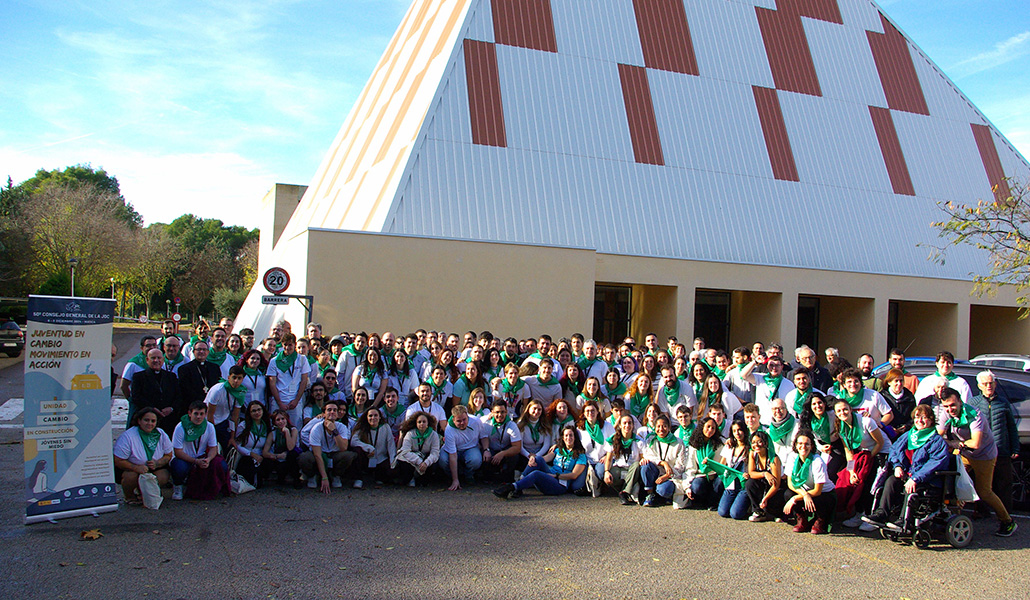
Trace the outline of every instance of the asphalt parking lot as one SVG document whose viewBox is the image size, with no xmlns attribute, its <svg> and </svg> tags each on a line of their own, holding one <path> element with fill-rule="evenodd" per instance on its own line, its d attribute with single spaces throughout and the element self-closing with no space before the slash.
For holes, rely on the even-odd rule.
<svg viewBox="0 0 1030 600">
<path fill-rule="evenodd" d="M 236 498 L 210 502 L 166 501 L 159 511 L 124 505 L 115 513 L 23 526 L 21 429 L 0 427 L 0 534 L 6 559 L 0 563 L 0 598 L 97 598 L 128 597 L 173 598 L 476 598 L 1020 598 L 1027 597 L 1026 573 L 1030 571 L 1030 520 L 1019 518 L 1020 529 L 1010 539 L 993 537 L 996 520 L 973 522 L 977 532 L 970 547 L 959 551 L 938 543 L 925 550 L 894 544 L 875 535 L 842 530 L 823 536 L 793 533 L 784 524 L 731 522 L 711 512 L 623 507 L 613 498 L 546 498 L 529 491 L 521 500 L 499 501 L 483 486 L 452 493 L 440 488 L 341 489 L 326 497 L 310 489 L 267 488 Z M 0 371 L 0 395 L 15 382 L 9 367 Z M 96 528 L 104 535 L 95 541 L 80 540 L 80 532 Z"/>
</svg>

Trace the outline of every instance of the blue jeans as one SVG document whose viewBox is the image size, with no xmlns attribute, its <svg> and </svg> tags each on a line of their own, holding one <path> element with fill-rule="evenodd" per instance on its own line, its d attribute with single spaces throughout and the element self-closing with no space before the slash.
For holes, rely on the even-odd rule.
<svg viewBox="0 0 1030 600">
<path fill-rule="evenodd" d="M 477 446 L 463 450 L 457 452 L 457 464 L 459 471 L 459 475 L 463 476 L 467 479 L 471 478 L 475 471 L 479 469 L 482 464 L 482 453 L 479 447 Z M 449 459 L 451 454 L 441 450 L 438 463 L 447 477 L 452 477 Z"/>
<path fill-rule="evenodd" d="M 718 503 L 723 492 L 724 487 L 721 479 L 717 477 L 712 480 L 703 475 L 692 480 L 690 486 L 692 492 L 694 497 L 691 503 L 694 506 L 716 506 Z"/>
<path fill-rule="evenodd" d="M 725 489 L 721 497 L 718 507 L 718 513 L 721 517 L 739 520 L 745 519 L 749 516 L 750 506 L 750 499 L 738 482 L 738 489 Z"/>
<path fill-rule="evenodd" d="M 173 458 L 169 464 L 172 480 L 174 485 L 184 485 L 190 470 L 193 466 L 192 464 L 178 458 Z"/>
<path fill-rule="evenodd" d="M 675 492 L 675 484 L 671 479 L 656 485 L 655 482 L 663 470 L 658 464 L 651 462 L 641 467 L 641 476 L 645 491 L 652 490 L 659 495 L 668 500 L 672 498 Z"/>
<path fill-rule="evenodd" d="M 584 487 L 586 480 L 586 469 L 579 477 L 569 482 L 567 489 L 546 467 L 536 466 L 530 466 L 523 472 L 523 476 L 514 484 L 516 489 L 520 491 L 533 487 L 546 495 L 561 495 Z"/>
</svg>

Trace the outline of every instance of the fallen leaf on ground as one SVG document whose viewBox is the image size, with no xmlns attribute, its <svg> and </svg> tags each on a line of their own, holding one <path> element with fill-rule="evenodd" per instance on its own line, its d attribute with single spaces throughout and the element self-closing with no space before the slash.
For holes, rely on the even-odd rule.
<svg viewBox="0 0 1030 600">
<path fill-rule="evenodd" d="M 90 540 L 90 541 L 98 539 L 103 536 L 99 529 L 94 529 L 90 530 L 85 530 L 80 533 L 80 538 L 84 540 Z"/>
</svg>

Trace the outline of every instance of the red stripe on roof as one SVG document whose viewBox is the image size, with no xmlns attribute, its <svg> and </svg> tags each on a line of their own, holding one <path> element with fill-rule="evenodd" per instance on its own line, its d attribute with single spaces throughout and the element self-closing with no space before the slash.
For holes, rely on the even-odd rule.
<svg viewBox="0 0 1030 600">
<path fill-rule="evenodd" d="M 881 13 L 881 21 L 883 25 L 884 34 L 867 31 L 867 36 L 889 108 L 918 114 L 929 115 L 927 104 L 915 69 L 906 39 Z"/>
<path fill-rule="evenodd" d="M 893 121 L 890 109 L 879 107 L 870 106 L 869 111 L 892 186 L 894 193 L 913 196 L 915 193 L 910 176 Z"/>
<path fill-rule="evenodd" d="M 821 96 L 821 90 L 804 30 L 799 16 L 789 10 L 772 10 L 756 7 L 756 12 L 774 81 L 777 89 L 817 96 Z"/>
<path fill-rule="evenodd" d="M 985 125 L 971 124 L 972 131 L 987 175 L 996 199 L 1006 201 L 1011 195 L 997 151 L 991 129 Z"/>
<path fill-rule="evenodd" d="M 619 64 L 619 71 L 630 133 L 636 162 L 645 164 L 664 165 L 664 159 L 646 71 L 643 67 Z"/>
<path fill-rule="evenodd" d="M 773 172 L 776 179 L 790 181 L 799 181 L 798 173 L 778 98 L 777 90 L 753 85 L 753 92 Z"/>
<path fill-rule="evenodd" d="M 495 39 L 496 43 L 552 52 L 557 52 L 556 40 L 550 0 L 491 0 Z"/>
<path fill-rule="evenodd" d="M 697 63 L 685 10 L 682 0 L 633 0 L 639 37 L 646 67 L 693 75 L 699 75 Z"/>
<path fill-rule="evenodd" d="M 836 0 L 777 0 L 777 7 L 779 11 L 792 13 L 797 15 L 839 24 L 843 24 L 842 17 Z"/>
<path fill-rule="evenodd" d="M 475 144 L 506 147 L 506 136 L 495 45 L 487 42 L 465 39 L 464 48 L 472 137 Z"/>
</svg>

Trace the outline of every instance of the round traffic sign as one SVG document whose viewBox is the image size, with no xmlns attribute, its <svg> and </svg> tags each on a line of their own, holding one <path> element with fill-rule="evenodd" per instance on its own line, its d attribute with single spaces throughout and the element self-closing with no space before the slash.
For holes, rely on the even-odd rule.
<svg viewBox="0 0 1030 600">
<path fill-rule="evenodd" d="M 279 295 L 286 291 L 290 283 L 290 279 L 288 273 L 283 269 L 278 267 L 274 267 L 267 270 L 264 274 L 263 279 L 263 283 L 266 289 L 272 294 Z"/>
<path fill-rule="evenodd" d="M 175 323 L 179 323 L 181 320 L 181 314 L 178 312 L 176 312 L 171 315 L 171 321 L 172 319 Z"/>
<path fill-rule="evenodd" d="M 175 297 L 174 299 L 174 303 L 178 305 L 179 304 L 181 304 L 181 301 L 179 297 Z"/>
</svg>

